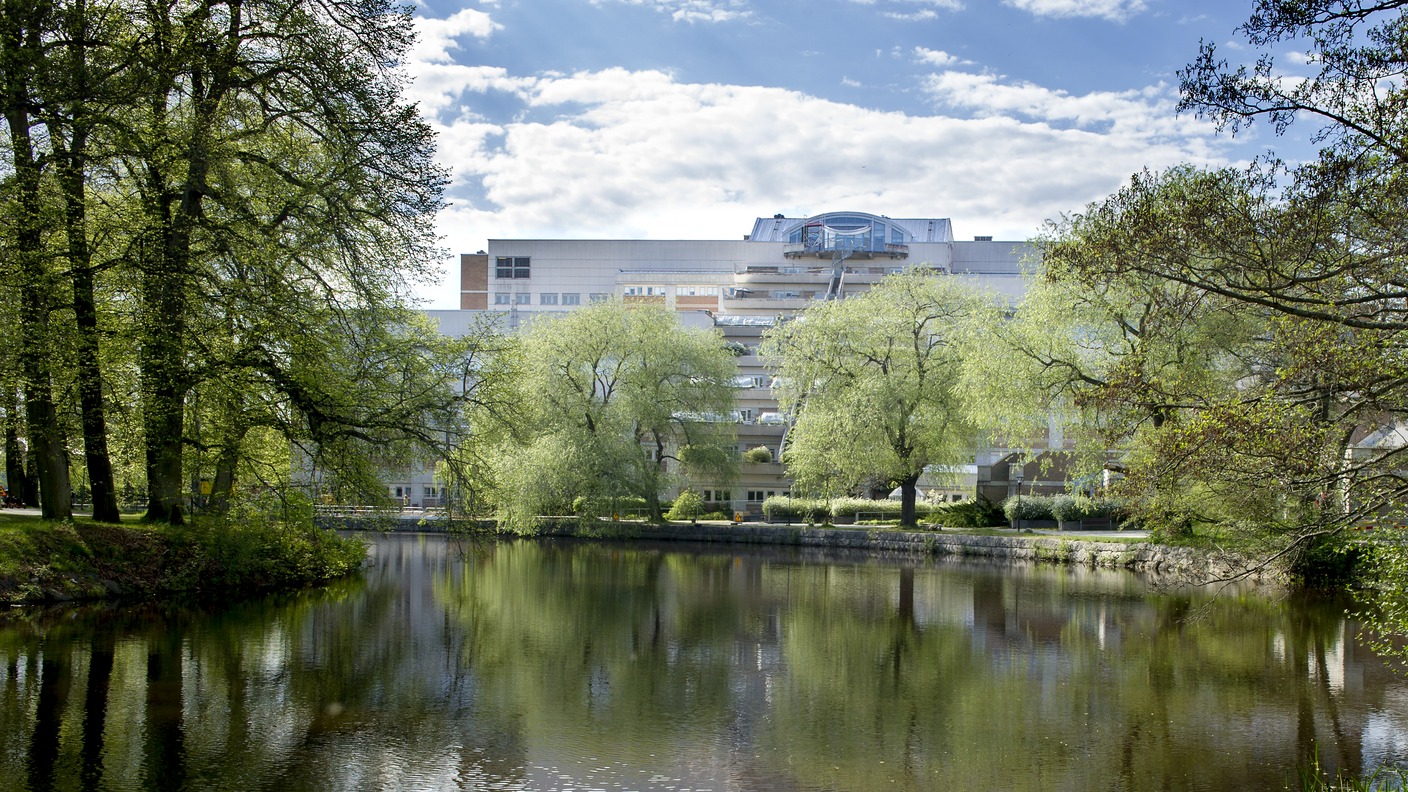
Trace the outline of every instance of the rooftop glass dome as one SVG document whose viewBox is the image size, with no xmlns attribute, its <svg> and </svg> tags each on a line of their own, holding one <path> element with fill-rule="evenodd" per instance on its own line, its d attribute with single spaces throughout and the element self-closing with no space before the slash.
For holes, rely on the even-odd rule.
<svg viewBox="0 0 1408 792">
<path fill-rule="evenodd" d="M 838 212 L 819 215 L 798 221 L 788 229 L 786 254 L 791 255 L 820 255 L 834 253 L 878 253 L 901 257 L 907 255 L 907 246 L 913 237 L 905 229 L 883 217 L 853 212 Z"/>
</svg>

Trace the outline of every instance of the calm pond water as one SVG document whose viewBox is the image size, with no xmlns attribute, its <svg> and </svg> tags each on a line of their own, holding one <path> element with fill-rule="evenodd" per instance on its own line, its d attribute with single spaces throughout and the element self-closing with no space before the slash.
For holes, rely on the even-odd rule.
<svg viewBox="0 0 1408 792">
<path fill-rule="evenodd" d="M 1408 684 L 1359 643 L 1342 601 L 1245 595 L 1216 597 L 1157 592 L 1129 573 L 937 561 L 909 567 L 838 554 L 799 555 L 795 549 L 524 541 L 477 547 L 435 536 L 373 537 L 376 564 L 357 580 L 217 609 L 162 604 L 10 610 L 0 622 L 0 789 L 390 790 L 394 789 L 671 790 L 1251 790 L 1284 788 L 1288 772 L 1318 744 L 1326 763 L 1355 769 L 1408 760 Z"/>
</svg>

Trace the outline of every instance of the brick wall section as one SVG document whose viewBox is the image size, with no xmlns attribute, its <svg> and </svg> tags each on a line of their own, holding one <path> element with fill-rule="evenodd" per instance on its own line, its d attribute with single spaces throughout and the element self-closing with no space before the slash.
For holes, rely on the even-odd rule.
<svg viewBox="0 0 1408 792">
<path fill-rule="evenodd" d="M 460 254 L 461 272 L 461 310 L 487 310 L 488 284 L 488 254 Z"/>
</svg>

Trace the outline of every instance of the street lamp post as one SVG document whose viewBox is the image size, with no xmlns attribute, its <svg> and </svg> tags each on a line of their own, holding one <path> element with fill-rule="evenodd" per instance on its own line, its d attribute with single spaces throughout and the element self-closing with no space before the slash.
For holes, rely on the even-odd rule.
<svg viewBox="0 0 1408 792">
<path fill-rule="evenodd" d="M 1014 529 L 1020 530 L 1021 517 L 1020 506 L 1020 488 L 1024 478 L 1023 471 L 1019 467 L 1016 477 L 1016 507 L 1014 511 L 1015 515 L 1014 520 Z"/>
</svg>

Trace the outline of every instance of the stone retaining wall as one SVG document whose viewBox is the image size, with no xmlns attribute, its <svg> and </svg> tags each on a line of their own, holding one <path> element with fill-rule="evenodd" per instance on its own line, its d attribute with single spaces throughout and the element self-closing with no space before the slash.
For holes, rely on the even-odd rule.
<svg viewBox="0 0 1408 792">
<path fill-rule="evenodd" d="M 1233 554 L 1145 543 L 1124 543 L 1057 537 L 979 536 L 945 532 L 917 532 L 752 524 L 684 523 L 660 525 L 630 522 L 606 522 L 580 526 L 566 521 L 547 525 L 538 535 L 599 539 L 786 545 L 811 548 L 831 548 L 914 555 L 945 555 L 1075 564 L 1093 567 L 1129 569 L 1192 582 L 1201 582 L 1239 577 L 1269 581 L 1282 577 L 1278 569 L 1262 569 L 1250 559 Z M 404 520 L 394 530 L 437 531 L 433 521 Z M 357 517 L 325 522 L 325 527 L 359 528 Z"/>
</svg>

